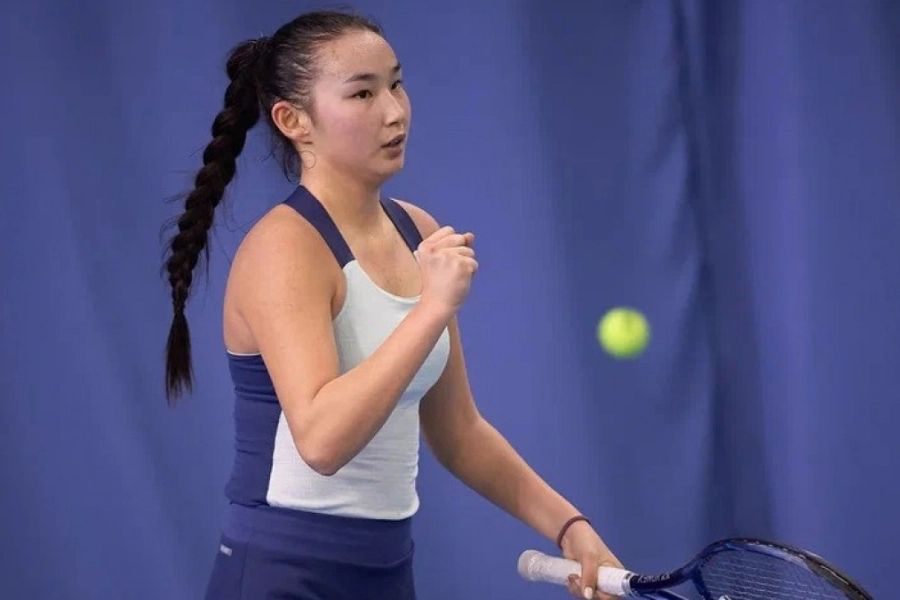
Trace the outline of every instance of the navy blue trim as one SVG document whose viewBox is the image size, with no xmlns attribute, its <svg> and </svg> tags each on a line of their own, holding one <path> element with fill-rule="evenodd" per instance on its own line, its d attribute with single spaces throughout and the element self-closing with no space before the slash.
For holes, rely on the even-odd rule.
<svg viewBox="0 0 900 600">
<path fill-rule="evenodd" d="M 314 226 L 332 251 L 341 268 L 353 260 L 354 258 L 350 249 L 333 220 L 319 200 L 303 186 L 297 186 L 296 190 L 283 202 L 293 208 Z"/>
<path fill-rule="evenodd" d="M 383 198 L 382 204 L 386 212 L 404 239 L 411 251 L 415 252 L 422 241 L 422 237 L 412 218 L 402 206 L 394 200 L 389 198 Z"/>
<path fill-rule="evenodd" d="M 354 259 L 352 252 L 333 220 L 322 204 L 309 190 L 302 186 L 298 186 L 294 191 L 284 202 L 295 210 L 313 225 L 327 244 L 338 262 L 342 268 Z M 423 239 L 413 220 L 406 210 L 395 200 L 388 198 L 383 198 L 381 202 L 383 209 L 394 225 L 410 250 L 415 252 Z"/>
<path fill-rule="evenodd" d="M 225 495 L 232 502 L 250 506 L 266 505 L 272 467 L 273 454 L 281 408 L 276 396 L 274 386 L 261 355 L 235 355 L 227 352 L 229 369 L 235 392 L 233 415 L 235 433 L 234 448 L 235 452 L 230 476 L 225 487 Z"/>
</svg>

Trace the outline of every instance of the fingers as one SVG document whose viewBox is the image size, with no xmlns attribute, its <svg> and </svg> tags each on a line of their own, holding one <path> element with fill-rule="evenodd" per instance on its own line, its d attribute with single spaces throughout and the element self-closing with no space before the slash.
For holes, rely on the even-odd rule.
<svg viewBox="0 0 900 600">
<path fill-rule="evenodd" d="M 469 240 L 471 234 L 461 234 L 453 233 L 442 237 L 438 240 L 434 242 L 433 247 L 436 248 L 465 247 L 470 247 Z"/>
<path fill-rule="evenodd" d="M 595 594 L 598 575 L 598 571 L 600 564 L 599 556 L 587 554 L 582 557 L 581 568 L 582 566 L 581 587 L 581 597 L 590 600 L 594 598 Z"/>
<path fill-rule="evenodd" d="M 439 229 L 423 240 L 419 246 L 419 251 L 434 255 L 439 252 L 449 252 L 461 258 L 459 262 L 470 274 L 474 274 L 480 266 L 475 259 L 475 252 L 472 247 L 475 237 L 472 232 L 456 233 L 454 228 L 450 226 L 444 226 Z"/>
<path fill-rule="evenodd" d="M 420 247 L 424 246 L 431 252 L 442 250 L 450 251 L 466 259 L 463 263 L 469 267 L 469 271 L 473 273 L 477 270 L 479 265 L 475 259 L 475 252 L 472 247 L 475 238 L 474 234 L 470 232 L 462 233 L 456 233 L 453 227 L 449 226 L 445 226 L 436 231 L 423 241 Z"/>
<path fill-rule="evenodd" d="M 440 228 L 434 232 L 423 241 L 423 242 L 432 244 L 437 242 L 449 235 L 455 234 L 454 228 L 450 226 L 445 226 Z"/>
<path fill-rule="evenodd" d="M 463 272 L 467 272 L 473 274 L 479 269 L 479 265 L 476 259 L 472 257 L 467 256 L 463 256 L 458 260 L 457 264 L 462 268 Z"/>
<path fill-rule="evenodd" d="M 426 238 L 423 242 L 435 248 L 442 247 L 465 246 L 472 247 L 475 237 L 472 232 L 457 233 L 453 227 L 449 226 L 444 226 L 439 229 Z"/>
</svg>

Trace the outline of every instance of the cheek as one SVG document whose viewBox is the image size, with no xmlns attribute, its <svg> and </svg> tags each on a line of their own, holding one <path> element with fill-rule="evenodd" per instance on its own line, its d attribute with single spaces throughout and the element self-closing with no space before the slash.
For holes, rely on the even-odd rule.
<svg viewBox="0 0 900 600">
<path fill-rule="evenodd" d="M 367 119 L 361 114 L 355 114 L 353 110 L 346 113 L 337 115 L 331 120 L 329 129 L 327 133 L 330 141 L 329 145 L 345 154 L 364 154 L 366 149 L 377 141 L 379 132 L 378 124 L 372 119 Z"/>
</svg>

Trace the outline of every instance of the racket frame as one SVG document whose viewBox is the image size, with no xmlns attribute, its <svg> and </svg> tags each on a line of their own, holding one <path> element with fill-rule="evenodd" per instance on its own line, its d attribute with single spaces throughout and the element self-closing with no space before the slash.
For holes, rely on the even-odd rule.
<svg viewBox="0 0 900 600">
<path fill-rule="evenodd" d="M 705 587 L 701 575 L 701 566 L 714 555 L 724 552 L 750 552 L 768 555 L 781 560 L 786 560 L 804 568 L 842 590 L 852 600 L 873 600 L 872 596 L 847 575 L 816 554 L 787 545 L 757 538 L 736 537 L 716 541 L 704 548 L 697 556 L 684 566 L 665 573 L 649 575 L 633 574 L 627 578 L 626 588 L 631 596 L 658 595 L 661 591 L 689 582 L 693 584 L 704 598 L 716 600 Z"/>
</svg>

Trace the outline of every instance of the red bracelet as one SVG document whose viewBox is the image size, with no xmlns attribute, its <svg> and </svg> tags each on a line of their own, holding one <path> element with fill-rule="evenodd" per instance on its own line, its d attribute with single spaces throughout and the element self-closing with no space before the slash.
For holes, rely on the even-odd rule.
<svg viewBox="0 0 900 600">
<path fill-rule="evenodd" d="M 588 518 L 582 515 L 576 515 L 568 520 L 562 527 L 557 537 L 557 546 L 562 550 L 562 541 L 565 534 L 571 525 L 579 521 L 583 521 L 591 524 Z"/>
</svg>

